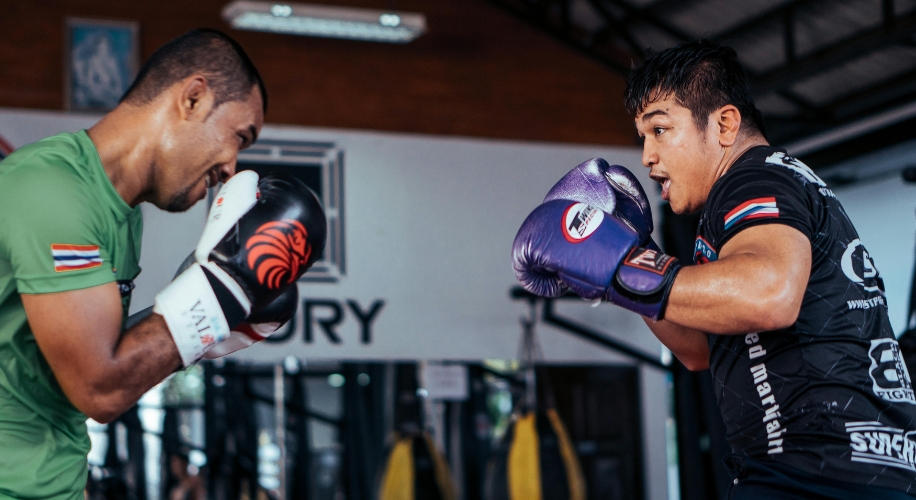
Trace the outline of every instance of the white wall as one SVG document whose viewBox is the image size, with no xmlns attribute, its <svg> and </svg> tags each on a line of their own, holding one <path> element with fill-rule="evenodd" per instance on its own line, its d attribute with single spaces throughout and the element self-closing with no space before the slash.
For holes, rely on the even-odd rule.
<svg viewBox="0 0 916 500">
<path fill-rule="evenodd" d="M 914 242 L 916 238 L 916 218 L 913 213 L 916 208 L 916 185 L 904 183 L 899 175 L 895 174 L 869 181 L 865 181 L 846 187 L 833 189 L 855 226 L 863 242 L 885 282 L 889 316 L 895 332 L 898 336 L 906 330 L 907 316 L 914 259 Z"/>
</svg>

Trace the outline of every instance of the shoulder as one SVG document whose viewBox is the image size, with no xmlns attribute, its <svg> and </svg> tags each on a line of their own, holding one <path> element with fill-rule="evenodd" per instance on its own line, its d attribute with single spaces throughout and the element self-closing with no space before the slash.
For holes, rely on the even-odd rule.
<svg viewBox="0 0 916 500">
<path fill-rule="evenodd" d="M 85 151 L 75 134 L 65 133 L 50 137 L 18 149 L 0 163 L 0 199 L 23 201 L 30 199 L 46 200 L 53 196 L 65 196 L 84 191 L 81 187 L 86 183 Z"/>
<path fill-rule="evenodd" d="M 702 235 L 714 245 L 722 245 L 738 232 L 753 226 L 776 223 L 792 226 L 811 239 L 820 220 L 822 210 L 818 210 L 821 197 L 818 191 L 826 188 L 824 184 L 806 165 L 782 151 L 768 146 L 758 146 L 745 153 L 712 187 L 701 217 Z"/>
<path fill-rule="evenodd" d="M 85 141 L 89 139 L 83 131 L 75 133 L 62 133 L 42 139 L 36 142 L 21 147 L 13 151 L 2 163 L 3 167 L 0 172 L 4 172 L 12 169 L 23 162 L 31 161 L 60 159 L 75 158 L 85 155 Z"/>
<path fill-rule="evenodd" d="M 812 169 L 797 158 L 790 156 L 783 150 L 767 146 L 758 146 L 745 153 L 719 180 L 713 188 L 722 187 L 756 181 L 769 182 L 776 184 L 785 184 L 793 188 L 819 188 L 826 187 L 825 183 L 814 173 Z"/>
<path fill-rule="evenodd" d="M 98 200 L 98 194 L 86 164 L 86 154 L 79 142 L 73 138 L 77 134 L 61 134 L 17 149 L 0 164 L 0 213 L 12 214 L 16 217 L 2 218 L 5 225 L 11 225 L 24 229 L 30 224 L 59 226 L 81 220 L 84 225 L 89 220 L 96 220 L 104 208 Z"/>
<path fill-rule="evenodd" d="M 808 167 L 796 158 L 788 156 L 784 151 L 768 146 L 758 146 L 748 151 L 714 184 L 709 196 L 706 208 L 714 210 L 721 203 L 725 202 L 737 192 L 750 190 L 754 186 L 762 193 L 768 192 L 798 198 L 809 198 L 811 188 L 815 190 L 826 186 L 822 180 Z"/>
</svg>

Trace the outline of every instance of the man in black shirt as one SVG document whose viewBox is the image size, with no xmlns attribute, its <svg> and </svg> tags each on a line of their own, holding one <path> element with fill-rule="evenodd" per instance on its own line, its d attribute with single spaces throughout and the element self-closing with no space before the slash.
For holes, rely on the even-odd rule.
<svg viewBox="0 0 916 500">
<path fill-rule="evenodd" d="M 872 260 L 834 194 L 806 165 L 767 144 L 760 117 L 746 88 L 743 74 L 731 50 L 696 41 L 655 55 L 631 75 L 626 97 L 644 141 L 643 163 L 651 169 L 650 176 L 662 184 L 662 195 L 677 213 L 702 211 L 694 255 L 697 266 L 679 272 L 668 299 L 664 321 L 646 321 L 655 334 L 691 369 L 711 368 L 716 392 L 733 451 L 751 459 L 749 487 L 738 482 L 734 493 L 766 497 L 767 476 L 798 471 L 829 481 L 847 482 L 916 493 L 916 402 L 908 374 L 889 323 L 881 278 Z M 861 492 L 875 499 L 880 493 Z"/>
<path fill-rule="evenodd" d="M 710 369 L 731 446 L 743 463 L 728 498 L 841 499 L 901 499 L 916 495 L 916 402 L 912 385 L 888 319 L 883 284 L 874 263 L 832 190 L 805 165 L 767 142 L 761 116 L 754 105 L 744 73 L 732 49 L 697 40 L 649 56 L 630 76 L 625 98 L 644 144 L 642 160 L 675 213 L 701 213 L 693 266 L 682 266 L 650 241 L 651 219 L 640 221 L 649 212 L 644 193 L 626 169 L 604 163 L 583 164 L 559 183 L 521 228 L 513 249 L 517 277 L 529 291 L 550 297 L 569 288 L 585 298 L 601 298 L 642 314 L 653 333 L 691 370 Z M 600 195 L 604 178 L 611 194 Z M 560 215 L 574 224 L 555 224 Z"/>
</svg>

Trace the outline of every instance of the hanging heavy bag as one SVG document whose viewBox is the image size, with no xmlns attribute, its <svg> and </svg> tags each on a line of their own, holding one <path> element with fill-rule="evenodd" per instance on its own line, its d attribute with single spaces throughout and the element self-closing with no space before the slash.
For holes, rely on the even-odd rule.
<svg viewBox="0 0 916 500">
<path fill-rule="evenodd" d="M 530 411 L 516 417 L 497 449 L 490 464 L 485 489 L 485 499 L 490 500 L 586 500 L 586 488 L 583 474 L 570 438 L 556 411 L 551 408 L 537 413 Z"/>
<path fill-rule="evenodd" d="M 456 500 L 457 496 L 448 465 L 428 434 L 424 433 L 405 435 L 398 433 L 385 465 L 378 496 L 379 500 Z"/>
</svg>

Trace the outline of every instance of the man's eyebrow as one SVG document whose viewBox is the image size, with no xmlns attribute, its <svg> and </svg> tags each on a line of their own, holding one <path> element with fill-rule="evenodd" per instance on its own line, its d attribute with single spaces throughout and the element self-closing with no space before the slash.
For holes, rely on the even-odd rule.
<svg viewBox="0 0 916 500">
<path fill-rule="evenodd" d="M 662 115 L 669 116 L 669 113 L 666 111 L 661 109 L 657 109 L 657 110 L 652 111 L 645 114 L 641 117 L 641 121 L 645 122 L 646 121 L 655 116 Z"/>
</svg>

